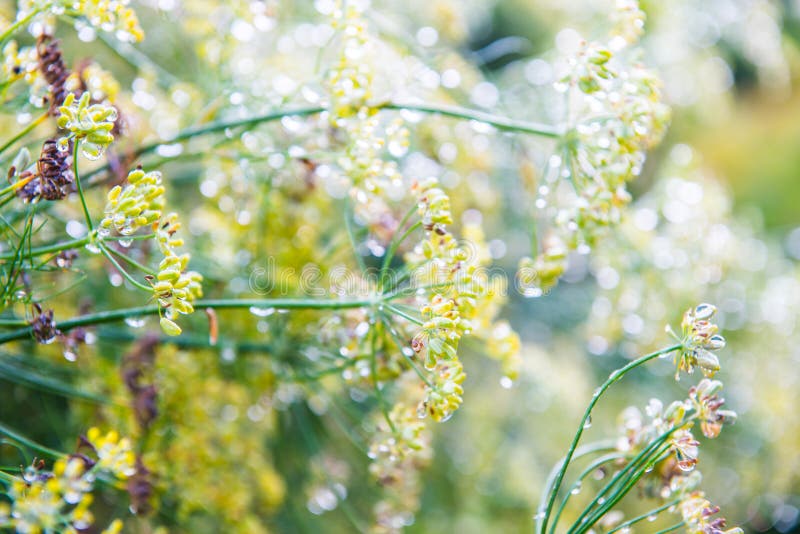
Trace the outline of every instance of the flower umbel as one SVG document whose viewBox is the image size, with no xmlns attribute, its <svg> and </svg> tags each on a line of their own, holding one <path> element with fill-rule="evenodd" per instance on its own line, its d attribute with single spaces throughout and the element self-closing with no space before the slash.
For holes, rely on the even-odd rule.
<svg viewBox="0 0 800 534">
<path fill-rule="evenodd" d="M 98 104 L 89 105 L 91 96 L 88 92 L 84 92 L 80 99 L 75 103 L 76 97 L 74 93 L 68 94 L 59 110 L 60 114 L 57 120 L 58 126 L 70 132 L 70 136 L 63 137 L 59 140 L 59 147 L 66 151 L 70 137 L 80 140 L 82 153 L 87 159 L 94 160 L 99 158 L 114 138 L 111 132 L 117 119 L 117 111 L 113 106 Z"/>
<path fill-rule="evenodd" d="M 686 312 L 683 317 L 682 324 L 682 335 L 679 339 L 682 344 L 682 349 L 676 354 L 677 363 L 676 380 L 681 370 L 691 374 L 694 370 L 698 366 L 706 377 L 712 377 L 720 368 L 718 357 L 712 353 L 725 347 L 725 338 L 718 334 L 719 327 L 710 321 L 716 312 L 716 306 L 704 303 Z M 668 326 L 666 330 L 676 336 Z"/>
</svg>

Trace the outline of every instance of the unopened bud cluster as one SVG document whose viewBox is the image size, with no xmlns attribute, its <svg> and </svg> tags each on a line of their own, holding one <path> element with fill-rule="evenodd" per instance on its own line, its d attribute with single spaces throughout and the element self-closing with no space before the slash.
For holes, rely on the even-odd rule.
<svg viewBox="0 0 800 534">
<path fill-rule="evenodd" d="M 73 138 L 80 142 L 82 154 L 88 159 L 95 160 L 99 158 L 114 139 L 112 132 L 117 116 L 117 110 L 112 106 L 101 104 L 90 104 L 91 95 L 86 91 L 76 103 L 75 93 L 68 94 L 59 110 L 60 114 L 57 121 L 59 127 L 69 132 L 69 136 L 63 137 L 59 140 L 59 146 L 63 151 L 68 149 L 69 139 Z"/>
</svg>

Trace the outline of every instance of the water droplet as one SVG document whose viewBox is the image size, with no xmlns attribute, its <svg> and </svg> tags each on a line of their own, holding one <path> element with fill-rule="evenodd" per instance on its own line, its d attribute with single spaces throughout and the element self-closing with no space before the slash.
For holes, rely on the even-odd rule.
<svg viewBox="0 0 800 534">
<path fill-rule="evenodd" d="M 513 381 L 511 378 L 503 376 L 500 380 L 500 385 L 505 389 L 510 389 L 513 385 Z"/>
<path fill-rule="evenodd" d="M 656 521 L 657 518 L 657 514 L 652 514 L 647 517 L 647 521 L 652 522 Z"/>
<path fill-rule="evenodd" d="M 65 349 L 63 353 L 64 358 L 68 361 L 71 362 L 75 362 L 77 359 L 77 355 L 73 350 L 69 349 Z"/>
<path fill-rule="evenodd" d="M 253 306 L 248 309 L 254 315 L 260 317 L 267 317 L 275 313 L 276 309 L 272 307 L 266 308 L 262 308 Z"/>
<path fill-rule="evenodd" d="M 536 522 L 537 521 L 543 520 L 545 516 L 545 512 L 541 511 L 537 513 L 533 516 L 533 518 Z"/>
<path fill-rule="evenodd" d="M 220 356 L 223 361 L 228 363 L 232 362 L 236 360 L 236 353 L 234 347 L 228 346 L 222 349 Z"/>
<path fill-rule="evenodd" d="M 583 428 L 586 429 L 590 428 L 592 425 L 592 417 L 593 416 L 589 415 L 584 423 Z"/>
<path fill-rule="evenodd" d="M 582 488 L 582 483 L 579 481 L 575 483 L 575 484 L 571 490 L 570 494 L 575 495 L 576 495 L 580 493 Z"/>
<path fill-rule="evenodd" d="M 129 317 L 125 319 L 125 323 L 132 328 L 142 328 L 145 324 L 145 318 L 141 317 Z"/>
<path fill-rule="evenodd" d="M 94 254 L 99 254 L 101 251 L 99 247 L 95 244 L 93 243 L 89 243 L 85 245 L 85 248 L 90 252 Z"/>
</svg>

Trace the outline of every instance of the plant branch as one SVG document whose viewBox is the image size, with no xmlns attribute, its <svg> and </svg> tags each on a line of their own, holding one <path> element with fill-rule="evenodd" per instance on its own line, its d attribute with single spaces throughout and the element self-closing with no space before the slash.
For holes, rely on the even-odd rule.
<svg viewBox="0 0 800 534">
<path fill-rule="evenodd" d="M 619 380 L 630 371 L 656 358 L 680 349 L 682 345 L 676 344 L 641 357 L 631 362 L 619 369 L 611 373 L 608 379 L 595 391 L 578 427 L 563 463 L 550 490 L 546 507 L 538 512 L 544 514 L 539 534 L 545 534 L 548 521 L 554 505 L 557 495 L 570 462 L 579 442 L 586 424 L 590 417 L 593 409 L 604 392 L 613 384 Z"/>
<path fill-rule="evenodd" d="M 275 299 L 233 299 L 199 300 L 193 303 L 196 309 L 206 308 L 219 309 L 248 309 L 252 307 L 264 308 L 322 310 L 334 310 L 360 308 L 373 306 L 374 302 L 370 299 L 355 300 L 332 300 L 277 298 Z M 88 314 L 57 323 L 58 328 L 63 332 L 79 327 L 103 324 L 120 321 L 127 318 L 154 315 L 159 315 L 159 307 L 155 305 L 145 306 L 106 311 Z M 29 338 L 33 329 L 29 326 L 4 334 L 0 336 L 0 345 L 13 341 Z"/>
</svg>

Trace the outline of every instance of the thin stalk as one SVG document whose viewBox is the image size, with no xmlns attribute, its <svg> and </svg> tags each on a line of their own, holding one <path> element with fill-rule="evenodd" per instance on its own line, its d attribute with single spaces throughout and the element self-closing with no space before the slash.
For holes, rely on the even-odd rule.
<svg viewBox="0 0 800 534">
<path fill-rule="evenodd" d="M 668 446 L 656 451 L 656 454 L 651 454 L 630 474 L 623 481 L 622 487 L 615 492 L 608 500 L 602 503 L 598 509 L 592 512 L 579 522 L 576 522 L 567 533 L 572 533 L 581 534 L 585 533 L 611 509 L 615 505 L 619 502 L 648 471 L 660 458 L 663 454 L 669 451 L 670 447 Z M 599 498 L 589 505 L 600 504 Z"/>
<path fill-rule="evenodd" d="M 629 520 L 608 531 L 608 534 L 612 534 L 628 527 L 638 522 L 652 517 L 673 506 L 677 505 L 680 501 L 680 499 L 676 499 L 654 509 L 653 509 L 646 513 Z"/>
<path fill-rule="evenodd" d="M 100 244 L 100 249 L 103 254 L 114 266 L 126 280 L 136 287 L 144 291 L 151 292 L 154 290 L 150 287 L 137 281 L 123 268 L 109 252 L 107 248 L 102 244 Z"/>
<path fill-rule="evenodd" d="M 433 385 L 429 379 L 418 367 L 411 357 L 404 352 L 406 346 L 401 340 L 399 335 L 391 325 L 390 321 L 388 321 L 385 313 L 381 313 L 381 320 L 382 322 L 389 332 L 391 337 L 403 356 L 421 380 L 429 387 L 433 389 Z"/>
<path fill-rule="evenodd" d="M 483 122 L 491 125 L 500 130 L 557 138 L 563 135 L 563 128 L 531 122 L 521 121 L 476 110 L 442 104 L 387 102 L 371 106 L 375 110 L 403 110 L 440 115 L 461 119 Z M 327 111 L 326 107 L 299 107 L 275 111 L 239 119 L 215 121 L 202 126 L 192 127 L 184 130 L 171 139 L 166 139 L 144 145 L 138 148 L 133 154 L 138 157 L 153 152 L 161 145 L 180 142 L 197 137 L 239 127 L 249 127 L 282 119 L 287 116 L 304 117 L 319 114 Z M 87 174 L 87 178 L 106 171 L 110 167 L 105 165 Z"/>
<path fill-rule="evenodd" d="M 108 252 L 118 257 L 140 270 L 146 274 L 151 275 L 155 275 L 156 273 L 154 270 L 147 266 L 140 263 L 126 254 L 122 253 L 122 252 L 115 249 L 103 246 Z"/>
<path fill-rule="evenodd" d="M 20 28 L 30 22 L 34 17 L 40 13 L 40 9 L 35 9 L 25 17 L 19 20 L 10 26 L 0 37 L 0 45 L 4 44 L 7 39 L 15 32 Z"/>
<path fill-rule="evenodd" d="M 459 119 L 472 120 L 489 124 L 502 131 L 507 131 L 523 133 L 552 138 L 557 138 L 563 135 L 563 129 L 544 124 L 517 120 L 472 109 L 442 104 L 418 103 L 389 102 L 375 107 L 379 109 L 387 109 L 413 111 L 424 113 L 441 115 Z"/>
<path fill-rule="evenodd" d="M 405 232 L 399 240 L 396 239 L 396 233 L 393 237 L 388 250 L 384 256 L 384 259 L 381 267 L 379 280 L 380 284 L 380 291 L 383 291 L 384 279 L 385 275 L 398 247 L 406 238 L 416 225 L 414 225 Z M 398 225 L 398 232 L 405 225 L 408 220 L 416 210 L 416 206 L 413 206 L 405 215 Z"/>
<path fill-rule="evenodd" d="M 603 456 L 595 460 L 581 472 L 562 501 L 554 517 L 550 531 L 553 534 L 556 526 L 572 495 L 577 493 L 576 489 L 579 490 L 585 478 L 594 471 L 604 464 L 617 459 L 624 458 L 624 454 L 620 453 L 611 453 Z"/>
<path fill-rule="evenodd" d="M 412 316 L 401 310 L 395 306 L 386 303 L 385 307 L 393 313 L 417 325 L 422 326 L 423 322 L 419 319 Z"/>
<path fill-rule="evenodd" d="M 89 231 L 90 235 L 93 231 L 93 225 L 84 195 L 79 174 L 78 164 L 79 160 L 79 150 L 80 140 L 76 138 L 74 141 L 73 152 L 73 172 L 77 189 L 84 213 Z"/>
<path fill-rule="evenodd" d="M 536 530 L 540 532 L 542 521 L 544 518 L 544 499 L 551 491 L 556 477 L 562 467 L 566 461 L 566 455 L 553 468 L 548 475 L 545 485 L 545 490 L 542 496 L 542 500 L 539 505 L 536 516 Z M 616 450 L 616 444 L 612 441 L 601 441 L 578 447 L 574 452 L 572 458 L 576 460 L 588 455 L 600 452 L 607 452 Z"/>
<path fill-rule="evenodd" d="M 91 242 L 89 235 L 84 237 L 67 241 L 50 244 L 32 248 L 27 251 L 29 256 L 34 257 L 79 248 Z M 138 240 L 152 239 L 153 234 L 144 234 L 146 235 L 128 236 L 116 236 L 103 238 L 103 241 Z M 0 254 L 0 261 L 13 259 L 14 255 L 10 253 Z"/>
<path fill-rule="evenodd" d="M 422 286 L 410 286 L 387 293 L 384 294 L 384 300 L 390 301 L 405 297 L 411 296 L 422 290 L 435 290 L 453 286 L 455 282 L 449 281 L 451 282 L 444 282 L 424 285 Z"/>
<path fill-rule="evenodd" d="M 683 425 L 677 425 L 662 434 L 650 443 L 641 451 L 635 456 L 631 460 L 625 467 L 615 474 L 607 484 L 594 496 L 593 500 L 584 510 L 570 529 L 569 532 L 573 532 L 574 529 L 585 526 L 582 522 L 584 518 L 593 515 L 592 508 L 600 503 L 600 499 L 604 497 L 617 483 L 621 482 L 621 489 L 617 489 L 609 499 L 615 502 L 621 499 L 625 492 L 628 482 L 638 474 L 637 469 L 644 465 L 653 458 L 660 456 L 663 452 L 658 450 L 670 436 L 674 432 Z M 654 456 L 654 451 L 659 451 Z M 595 520 L 599 519 L 598 515 Z"/>
<path fill-rule="evenodd" d="M 389 414 L 388 407 L 379 383 L 377 372 L 377 328 L 373 328 L 372 331 L 370 344 L 371 344 L 370 367 L 371 375 L 374 389 L 379 406 L 383 416 L 387 423 L 392 433 L 396 434 L 397 432 L 396 428 Z M 375 321 L 374 317 L 370 320 Z"/>
<path fill-rule="evenodd" d="M 35 442 L 0 422 L 0 434 L 4 435 L 14 441 L 37 452 L 53 458 L 59 458 L 65 455 L 61 452 L 50 448 Z"/>
<path fill-rule="evenodd" d="M 665 529 L 659 531 L 655 534 L 666 534 L 674 531 L 684 526 L 685 523 L 686 522 L 682 521 Z"/>
<path fill-rule="evenodd" d="M 193 303 L 196 309 L 208 308 L 217 309 L 247 309 L 252 307 L 297 310 L 303 309 L 312 310 L 337 310 L 370 307 L 375 304 L 371 299 L 353 300 L 330 300 L 277 298 L 275 299 L 232 299 L 198 300 Z M 159 315 L 159 307 L 155 305 L 150 305 L 93 313 L 66 320 L 58 323 L 58 328 L 63 332 L 79 327 L 103 324 L 120 321 L 127 318 L 154 315 Z M 0 335 L 0 345 L 10 342 L 30 337 L 32 327 L 26 327 Z"/>
<path fill-rule="evenodd" d="M 575 450 L 581 437 L 586 424 L 590 417 L 593 409 L 604 392 L 613 384 L 619 380 L 628 372 L 656 358 L 680 349 L 682 345 L 676 344 L 641 357 L 614 371 L 604 383 L 595 391 L 578 427 L 561 468 L 556 476 L 553 486 L 550 490 L 547 505 L 543 510 L 544 515 L 539 533 L 543 534 L 547 532 L 546 528 L 559 490 Z"/>
<path fill-rule="evenodd" d="M 0 361 L 0 377 L 32 388 L 70 398 L 85 400 L 101 404 L 107 404 L 111 401 L 105 397 L 82 391 L 73 387 L 69 384 L 61 381 L 15 365 Z"/>
<path fill-rule="evenodd" d="M 4 153 L 9 148 L 29 133 L 48 117 L 49 113 L 45 112 L 30 123 L 18 133 L 1 146 L 0 147 L 0 154 Z M 0 195 L 4 194 L 9 188 L 14 187 L 13 185 L 8 188 L 0 190 Z"/>
<path fill-rule="evenodd" d="M 399 239 L 394 241 L 393 242 L 384 258 L 380 273 L 379 291 L 383 291 L 387 272 L 392 259 L 395 255 L 398 248 L 413 232 L 422 226 L 422 221 L 418 221 L 407 229 Z"/>
</svg>

